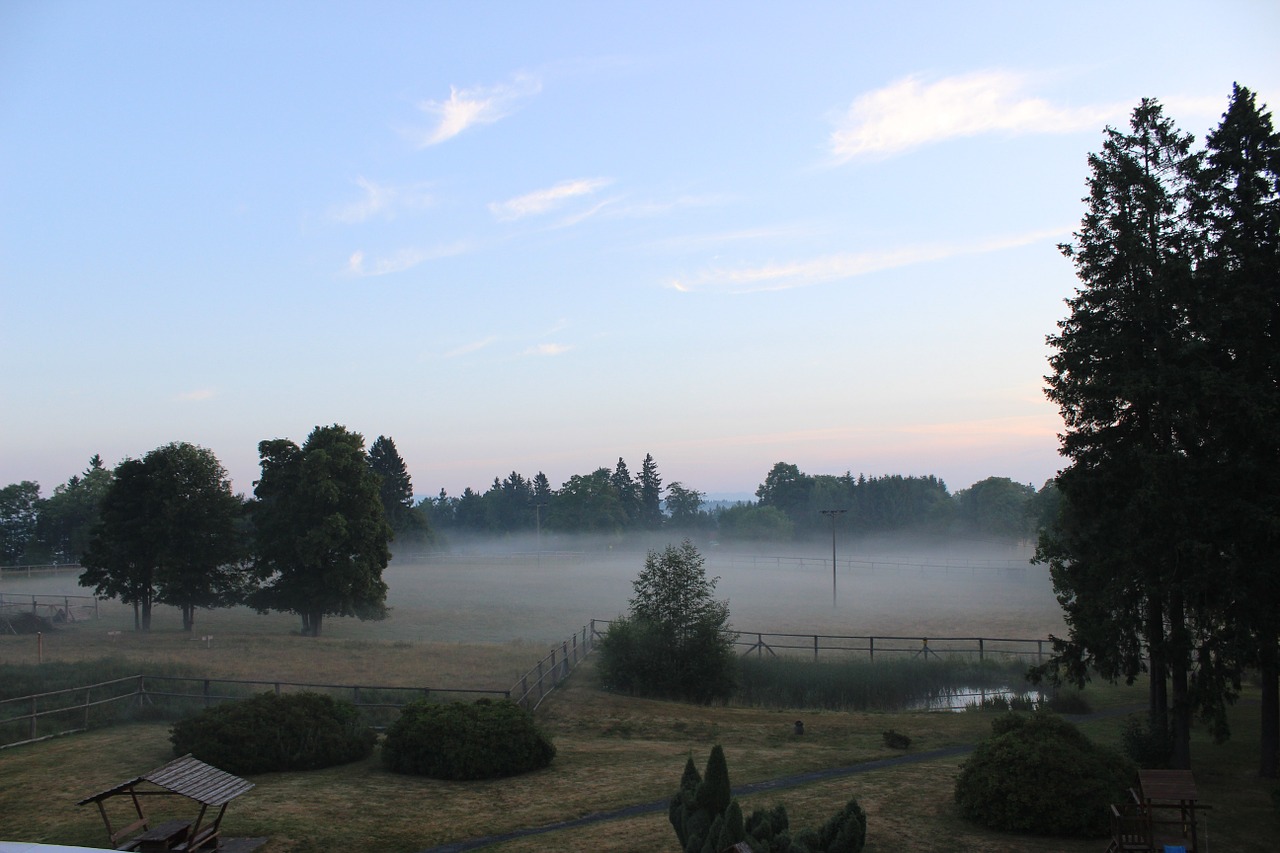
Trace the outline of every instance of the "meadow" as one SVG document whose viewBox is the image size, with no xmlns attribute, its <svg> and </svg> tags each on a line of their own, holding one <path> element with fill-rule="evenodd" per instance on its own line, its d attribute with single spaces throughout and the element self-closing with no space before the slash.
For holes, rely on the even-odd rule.
<svg viewBox="0 0 1280 853">
<path fill-rule="evenodd" d="M 265 852 L 362 850 L 419 851 L 441 844 L 535 827 L 670 797 L 688 754 L 701 764 L 713 743 L 725 745 L 735 785 L 894 756 L 880 735 L 890 727 L 912 736 L 912 754 L 976 741 L 989 731 L 990 713 L 854 713 L 804 708 L 701 707 L 618 697 L 598 689 L 589 659 L 537 712 L 559 749 L 555 763 L 544 771 L 493 783 L 447 783 L 388 774 L 375 759 L 307 774 L 266 774 L 229 809 L 225 829 L 230 835 L 271 837 Z M 90 661 L 110 657 L 114 665 L 172 665 L 214 677 L 506 689 L 549 648 L 592 619 L 622 613 L 644 553 L 600 550 L 557 555 L 499 552 L 396 562 L 387 570 L 392 615 L 382 623 L 330 618 L 320 638 L 300 637 L 294 617 L 238 609 L 198 613 L 195 632 L 183 634 L 177 611 L 158 607 L 150 635 L 133 634 L 131 608 L 109 603 L 100 620 L 63 626 L 42 639 L 44 661 Z M 1062 626 L 1042 567 L 1007 568 L 1005 553 L 982 557 L 980 544 L 927 543 L 916 552 L 901 543 L 870 543 L 855 563 L 838 565 L 839 599 L 832 603 L 829 552 L 765 554 L 708 549 L 708 572 L 721 577 L 718 593 L 730 599 L 734 625 L 744 630 L 866 634 L 1037 637 Z M 136 722 L 0 751 L 0 838 L 100 845 L 106 837 L 97 814 L 74 806 L 76 800 L 169 760 L 168 723 Z M 991 834 L 960 822 L 951 805 L 951 787 L 963 756 L 951 756 L 744 798 L 746 810 L 784 801 L 796 825 L 816 824 L 856 795 L 871 817 L 867 850 L 1083 851 L 1101 849 L 1098 843 Z M 1278 828 L 1268 785 L 1255 778 L 1257 707 L 1245 704 L 1234 710 L 1237 738 L 1221 747 L 1197 740 L 1197 776 L 1211 811 L 1212 849 L 1269 849 L 1261 840 Z M 671 850 L 675 839 L 662 811 L 504 842 L 490 849 L 510 852 L 552 849 Z M 73 576 L 6 580 L 2 592 L 79 594 Z M 1094 709 L 1141 707 L 1145 695 L 1140 686 L 1086 690 Z M 35 638 L 0 636 L 0 664 L 35 663 Z M 1118 744 L 1122 716 L 1085 723 L 1090 735 Z M 807 723 L 803 738 L 792 731 L 798 717 Z"/>
</svg>

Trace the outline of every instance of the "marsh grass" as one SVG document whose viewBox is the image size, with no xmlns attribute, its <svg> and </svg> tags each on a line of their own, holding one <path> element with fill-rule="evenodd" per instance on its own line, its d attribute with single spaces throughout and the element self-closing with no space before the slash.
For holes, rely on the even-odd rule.
<svg viewBox="0 0 1280 853">
<path fill-rule="evenodd" d="M 1000 661 L 953 657 L 932 660 L 896 657 L 874 661 L 858 660 L 834 661 L 747 657 L 740 661 L 740 686 L 733 702 L 750 707 L 777 708 L 811 708 L 832 710 L 891 711 L 923 706 L 948 696 L 961 688 L 1021 688 L 1025 683 L 1026 665 L 1015 661 Z"/>
</svg>

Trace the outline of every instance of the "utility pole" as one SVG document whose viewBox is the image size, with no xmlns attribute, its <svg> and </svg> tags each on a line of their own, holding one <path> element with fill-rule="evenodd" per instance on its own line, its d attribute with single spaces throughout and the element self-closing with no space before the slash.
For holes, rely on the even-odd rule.
<svg viewBox="0 0 1280 853">
<path fill-rule="evenodd" d="M 832 578 L 833 608 L 837 606 L 836 593 L 836 529 L 835 524 L 837 515 L 846 513 L 848 509 L 826 509 L 819 512 L 830 518 L 832 526 Z"/>
</svg>

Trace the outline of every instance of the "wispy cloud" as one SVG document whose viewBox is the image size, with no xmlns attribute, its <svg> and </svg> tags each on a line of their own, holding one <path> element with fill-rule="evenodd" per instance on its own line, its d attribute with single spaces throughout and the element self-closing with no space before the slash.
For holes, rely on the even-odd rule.
<svg viewBox="0 0 1280 853">
<path fill-rule="evenodd" d="M 441 101 L 432 100 L 420 102 L 419 109 L 438 118 L 434 127 L 420 136 L 420 147 L 427 147 L 451 139 L 474 125 L 493 123 L 511 113 L 519 101 L 541 91 L 541 81 L 530 74 L 516 74 L 509 83 L 460 89 L 451 86 L 449 99 Z"/>
<path fill-rule="evenodd" d="M 216 391 L 209 388 L 204 388 L 181 393 L 174 397 L 174 400 L 180 402 L 201 402 L 209 400 L 216 396 Z"/>
<path fill-rule="evenodd" d="M 563 181 L 551 187 L 539 190 L 501 202 L 489 203 L 489 211 L 500 221 L 516 220 L 527 216 L 546 214 L 559 208 L 568 201 L 578 197 L 591 195 L 612 181 L 605 178 L 590 178 Z"/>
<path fill-rule="evenodd" d="M 350 223 L 359 223 L 379 215 L 391 218 L 400 210 L 423 208 L 429 206 L 432 200 L 426 189 L 426 184 L 413 184 L 399 187 L 379 184 L 361 177 L 356 179 L 355 183 L 363 192 L 363 197 L 357 201 L 334 208 L 331 212 L 332 218 L 339 222 Z"/>
<path fill-rule="evenodd" d="M 557 356 L 570 351 L 573 347 L 569 345 L 558 343 L 544 343 L 526 349 L 524 355 L 541 356 Z"/>
<path fill-rule="evenodd" d="M 1098 105 L 1074 108 L 1056 104 L 1026 92 L 1031 81 L 1027 75 L 1009 71 L 993 70 L 949 77 L 928 83 L 913 75 L 857 97 L 830 136 L 830 151 L 838 163 L 859 157 L 892 155 L 941 140 L 997 132 L 1013 134 L 1034 133 L 1061 133 L 1099 129 L 1107 122 L 1122 119 L 1128 109 L 1122 105 Z"/>
<path fill-rule="evenodd" d="M 379 276 L 401 272 L 414 267 L 425 261 L 443 258 L 465 253 L 473 247 L 466 241 L 442 245 L 431 249 L 405 248 L 391 254 L 368 259 L 363 250 L 356 250 L 349 257 L 343 272 L 348 275 L 359 277 Z"/>
<path fill-rule="evenodd" d="M 444 358 L 455 358 L 479 351 L 489 346 L 498 340 L 497 336 L 491 335 L 486 337 L 463 345 L 455 348 L 444 353 Z"/>
<path fill-rule="evenodd" d="M 881 251 L 830 255 L 806 260 L 739 268 L 709 268 L 690 278 L 673 280 L 669 286 L 683 292 L 712 291 L 732 294 L 790 289 L 852 278 L 884 270 L 945 259 L 956 256 L 977 254 L 1017 247 L 1047 239 L 1064 237 L 1071 233 L 1070 227 L 1038 231 L 976 243 L 928 244 Z"/>
</svg>

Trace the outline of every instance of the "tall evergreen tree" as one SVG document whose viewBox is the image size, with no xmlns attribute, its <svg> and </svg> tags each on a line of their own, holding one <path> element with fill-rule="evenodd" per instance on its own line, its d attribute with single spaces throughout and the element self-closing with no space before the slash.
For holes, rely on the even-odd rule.
<svg viewBox="0 0 1280 853">
<path fill-rule="evenodd" d="M 662 479 L 658 473 L 657 466 L 651 454 L 646 454 L 640 471 L 636 476 L 636 483 L 638 488 L 639 520 L 643 527 L 651 530 L 658 529 L 662 524 L 664 519 L 661 506 Z"/>
<path fill-rule="evenodd" d="M 610 480 L 625 518 L 624 527 L 633 525 L 639 520 L 640 510 L 640 503 L 637 484 L 633 479 L 623 458 L 619 457 L 617 464 L 611 476 Z"/>
<path fill-rule="evenodd" d="M 368 463 L 371 470 L 381 478 L 379 493 L 386 518 L 396 535 L 407 532 L 420 532 L 421 522 L 414 510 L 412 483 L 406 464 L 398 452 L 393 439 L 380 435 L 369 448 Z"/>
<path fill-rule="evenodd" d="M 1146 98 L 1133 112 L 1128 133 L 1108 127 L 1102 153 L 1090 155 L 1089 207 L 1074 242 L 1061 248 L 1074 263 L 1081 286 L 1068 302 L 1071 312 L 1048 342 L 1053 351 L 1046 395 L 1058 405 L 1067 427 L 1059 450 L 1071 463 L 1057 478 L 1062 501 L 1059 525 L 1042 536 L 1037 557 L 1049 563 L 1071 636 L 1055 643 L 1055 662 L 1072 681 L 1083 682 L 1093 667 L 1105 677 L 1132 680 L 1149 667 L 1151 725 L 1157 731 L 1173 730 L 1176 766 L 1188 766 L 1191 705 L 1188 682 L 1193 642 L 1188 630 L 1188 591 L 1195 582 L 1200 544 L 1186 485 L 1198 475 L 1193 455 L 1202 438 L 1195 414 L 1197 386 L 1187 312 L 1191 297 L 1194 246 L 1185 214 L 1197 158 L 1190 153 L 1192 137 L 1177 130 L 1157 102 Z"/>
<path fill-rule="evenodd" d="M 1204 514 L 1214 516 L 1212 554 L 1220 561 L 1221 586 L 1232 591 L 1210 625 L 1239 624 L 1234 647 L 1215 646 L 1215 652 L 1237 655 L 1236 666 L 1257 666 L 1262 682 L 1261 775 L 1275 779 L 1280 761 L 1280 481 L 1274 474 L 1280 470 L 1280 318 L 1280 139 L 1265 108 L 1259 108 L 1253 92 L 1236 84 L 1221 123 L 1207 136 L 1204 168 L 1200 171 L 1192 213 L 1202 247 L 1191 323 L 1207 349 L 1204 360 L 1214 379 L 1205 383 L 1201 414 L 1207 426 L 1207 458 L 1215 477 L 1202 494 Z M 1231 669 L 1217 672 L 1216 683 L 1232 677 Z"/>
</svg>

